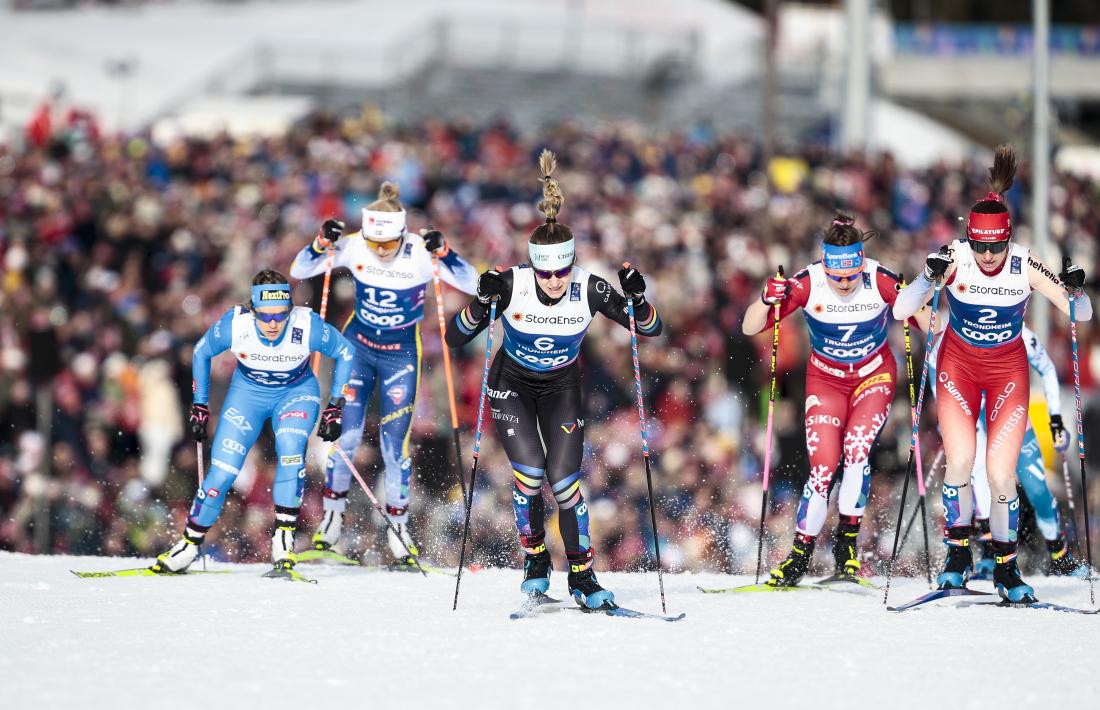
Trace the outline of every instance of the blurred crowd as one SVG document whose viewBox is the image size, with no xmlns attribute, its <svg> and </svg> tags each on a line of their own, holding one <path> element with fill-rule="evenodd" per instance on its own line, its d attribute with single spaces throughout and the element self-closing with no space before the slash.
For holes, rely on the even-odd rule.
<svg viewBox="0 0 1100 710">
<path fill-rule="evenodd" d="M 747 137 L 716 134 L 705 124 L 658 136 L 630 123 L 550 126 L 533 136 L 519 134 L 508 123 L 389 125 L 375 111 L 356 116 L 313 115 L 281 138 L 190 138 L 159 146 L 144 135 L 104 136 L 80 122 L 58 126 L 47 140 L 0 147 L 0 550 L 151 557 L 177 536 L 195 486 L 197 447 L 184 433 L 193 344 L 227 306 L 247 299 L 249 279 L 262 267 L 286 271 L 326 217 L 338 216 L 353 228 L 383 179 L 397 180 L 414 230 L 432 224 L 478 269 L 525 261 L 527 235 L 539 221 L 536 155 L 543 146 L 556 150 L 565 205 L 559 218 L 578 234 L 578 264 L 610 279 L 626 259 L 641 270 L 666 324 L 664 335 L 640 344 L 663 560 L 670 569 L 745 571 L 754 568 L 771 337 L 743 337 L 740 316 L 778 264 L 791 273 L 818 258 L 821 231 L 839 209 L 856 217 L 856 226 L 874 233 L 867 253 L 905 275 L 918 273 L 926 253 L 962 234 L 960 218 L 987 190 L 983 162 L 905 170 L 888 155 L 839 155 L 813 145 L 788 146 L 769 158 Z M 581 352 L 587 387 L 586 490 L 599 569 L 643 569 L 652 563 L 651 529 L 627 330 L 598 319 Z M 484 340 L 459 353 L 457 382 L 464 450 L 456 468 L 433 302 L 424 329 L 426 367 L 414 425 L 413 526 L 428 559 L 454 565 L 462 514 L 455 471 L 468 472 Z M 807 345 L 800 314 L 782 325 L 768 537 L 771 560 L 785 553 L 806 468 L 801 414 Z M 273 445 L 268 431 L 253 450 L 207 546 L 215 558 L 263 562 L 271 549 Z M 511 472 L 491 430 L 483 441 L 472 532 L 476 562 L 512 566 L 520 558 L 511 511 Z M 869 570 L 889 549 L 908 444 L 909 408 L 903 385 L 873 461 L 874 484 L 862 539 Z M 1099 184 L 1058 173 L 1052 193 L 1052 263 L 1065 251 L 1092 276 L 1098 270 Z M 353 490 L 347 551 L 385 561 L 379 521 L 361 494 Z M 1092 407 L 1100 365 L 1097 329 L 1090 323 L 1079 328 L 1087 427 L 1098 434 Z M 319 519 L 323 448 L 312 441 L 299 547 Z M 1063 377 L 1066 420 L 1074 419 L 1068 329 L 1057 312 L 1048 348 Z M 1009 197 L 1019 241 L 1029 243 L 1029 169 L 1026 160 Z M 336 272 L 327 319 L 342 324 L 353 307 L 351 277 Z M 373 416 L 357 458 L 370 482 L 381 472 Z M 211 408 L 215 415 L 235 364 L 225 356 L 214 362 Z M 321 278 L 295 284 L 296 303 L 319 306 Z M 938 458 L 934 414 L 928 414 L 923 442 L 926 469 Z M 448 289 L 444 299 L 448 315 L 463 306 L 466 296 Z M 939 488 L 931 486 L 930 512 L 936 514 Z M 900 328 L 894 328 L 895 354 L 902 355 Z M 1100 507 L 1100 487 L 1092 486 L 1093 511 Z M 824 571 L 830 545 L 817 546 Z M 932 515 L 934 541 L 942 518 Z"/>
</svg>

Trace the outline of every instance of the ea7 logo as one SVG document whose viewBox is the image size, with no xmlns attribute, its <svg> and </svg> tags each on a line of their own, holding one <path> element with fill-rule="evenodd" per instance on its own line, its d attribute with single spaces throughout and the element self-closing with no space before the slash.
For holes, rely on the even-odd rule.
<svg viewBox="0 0 1100 710">
<path fill-rule="evenodd" d="M 247 421 L 242 413 L 234 407 L 230 407 L 224 412 L 223 417 L 232 424 L 239 430 L 243 432 L 247 432 L 253 429 L 252 425 Z"/>
</svg>

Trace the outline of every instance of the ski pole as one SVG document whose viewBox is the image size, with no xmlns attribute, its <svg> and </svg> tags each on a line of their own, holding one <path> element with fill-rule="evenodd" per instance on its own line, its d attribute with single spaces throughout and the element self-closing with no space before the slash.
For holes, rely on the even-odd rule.
<svg viewBox="0 0 1100 710">
<path fill-rule="evenodd" d="M 1078 452 L 1080 463 L 1080 474 L 1082 489 L 1082 505 L 1085 527 L 1085 544 L 1087 568 L 1087 579 L 1089 584 L 1090 598 L 1090 603 L 1095 604 L 1094 582 L 1092 575 L 1092 559 L 1090 525 L 1087 494 L 1085 450 L 1081 395 L 1079 358 L 1076 319 L 1076 294 L 1072 290 L 1067 293 L 1069 300 L 1069 312 L 1077 423 Z M 1072 263 L 1068 256 L 1063 259 L 1063 271 L 1067 270 Z"/>
<path fill-rule="evenodd" d="M 912 476 L 917 442 L 917 431 L 919 424 L 931 356 L 932 342 L 935 328 L 938 305 L 944 279 L 940 278 L 936 283 L 932 299 L 929 325 L 926 340 L 920 383 L 914 413 L 909 454 L 907 463 L 892 552 L 888 566 L 883 605 L 887 605 L 894 564 L 898 553 L 898 545 L 910 478 Z M 941 253 L 948 251 L 948 247 L 944 246 L 940 249 Z"/>
<path fill-rule="evenodd" d="M 319 312 L 320 321 L 325 321 L 326 317 L 330 286 L 330 282 L 334 261 L 334 248 L 330 244 L 327 248 L 322 296 Z M 318 374 L 321 353 L 318 351 L 313 354 L 312 370 L 315 376 Z"/>
<path fill-rule="evenodd" d="M 1072 488 L 1072 483 L 1068 465 L 1068 458 L 1064 450 L 1062 453 L 1062 469 L 1064 485 L 1067 497 L 1070 512 L 1074 543 L 1074 552 L 1079 555 L 1080 541 L 1075 509 L 1075 505 Z"/>
<path fill-rule="evenodd" d="M 199 486 L 200 492 L 204 485 L 204 449 L 202 441 L 196 440 L 197 464 L 197 469 Z M 203 570 L 206 571 L 206 558 L 202 548 L 201 542 L 198 547 L 198 553 L 203 561 Z"/>
<path fill-rule="evenodd" d="M 925 490 L 919 435 L 919 427 L 916 411 L 916 396 L 913 378 L 914 370 L 913 366 L 911 336 L 909 323 L 909 319 L 904 319 L 903 326 L 909 399 L 911 407 L 911 417 L 914 428 L 918 430 L 914 435 L 915 471 L 917 480 L 919 500 L 918 509 L 920 511 L 924 541 L 926 575 L 929 586 L 931 586 L 931 572 L 930 551 L 927 527 L 927 518 L 925 502 Z M 905 284 L 905 279 L 903 274 L 900 279 L 899 286 L 903 288 Z"/>
<path fill-rule="evenodd" d="M 475 488 L 475 478 L 479 456 L 482 431 L 483 414 L 488 386 L 488 376 L 491 358 L 492 344 L 498 297 L 493 297 L 490 303 L 489 319 L 482 379 L 475 433 L 475 440 L 473 450 L 473 458 L 466 505 L 462 542 L 460 550 L 460 559 L 457 574 L 455 594 L 452 610 L 457 610 L 457 606 L 461 577 L 463 569 Z"/>
<path fill-rule="evenodd" d="M 904 549 L 911 531 L 915 523 L 917 516 L 921 514 L 923 510 L 919 507 L 914 509 L 907 523 L 899 545 L 899 549 Z M 925 485 L 926 489 L 930 486 L 934 480 L 934 474 L 939 462 L 943 457 L 943 449 L 941 448 L 929 469 L 925 478 Z"/>
<path fill-rule="evenodd" d="M 455 450 L 455 474 L 459 481 L 464 502 L 467 496 L 467 491 L 464 479 L 461 473 L 461 448 L 459 428 L 451 365 L 450 351 L 445 339 L 445 316 L 442 295 L 438 258 L 433 255 L 432 260 L 434 289 L 444 366 L 450 411 L 453 439 Z"/>
<path fill-rule="evenodd" d="M 345 463 L 370 500 L 374 508 L 383 518 L 389 530 L 394 533 L 417 568 L 426 577 L 426 572 L 419 563 L 418 556 L 413 553 L 388 515 L 355 467 L 351 460 L 339 445 L 334 447 Z"/>
<path fill-rule="evenodd" d="M 762 498 L 758 538 L 758 553 L 755 584 L 759 584 L 762 562 L 763 540 L 768 497 L 772 435 L 777 378 L 777 360 L 779 340 L 781 300 L 774 303 L 774 316 L 772 350 L 770 364 L 770 390 L 766 429 L 766 436 L 762 482 Z M 776 278 L 783 278 L 784 274 L 782 264 L 777 269 Z"/>
<path fill-rule="evenodd" d="M 659 542 L 659 538 L 653 491 L 650 457 L 650 453 L 648 445 L 637 342 L 637 338 L 633 299 L 628 294 L 627 299 L 627 310 L 635 380 L 643 455 L 645 466 L 656 562 L 659 584 L 662 613 L 667 613 Z M 629 262 L 624 262 L 623 269 L 631 269 Z"/>
</svg>

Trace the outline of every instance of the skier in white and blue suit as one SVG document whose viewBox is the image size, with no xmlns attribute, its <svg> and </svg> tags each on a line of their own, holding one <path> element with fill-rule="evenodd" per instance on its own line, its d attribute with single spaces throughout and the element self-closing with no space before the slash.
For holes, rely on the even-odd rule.
<svg viewBox="0 0 1100 710">
<path fill-rule="evenodd" d="M 418 570 L 406 551 L 419 554 L 408 528 L 412 464 L 410 438 L 422 358 L 420 323 L 423 318 L 426 286 L 433 278 L 433 256 L 442 280 L 468 294 L 476 294 L 478 273 L 448 245 L 440 231 L 430 230 L 418 235 L 406 231 L 406 215 L 396 183 L 383 182 L 377 200 L 362 210 L 362 227 L 355 233 L 343 236 L 343 223 L 327 219 L 316 238 L 297 255 L 289 274 L 294 278 L 310 278 L 325 271 L 327 249 L 334 250 L 333 266 L 348 268 L 357 286 L 355 308 L 342 330 L 353 346 L 355 357 L 347 396 L 346 425 L 337 445 L 352 460 L 361 441 L 366 412 L 376 386 L 380 394 L 379 442 L 385 469 L 385 504 L 394 528 L 386 530 L 388 546 L 394 557 L 394 569 Z M 328 551 L 339 542 L 352 474 L 342 457 L 333 449 L 328 456 L 323 518 L 311 541 L 315 550 Z"/>
<path fill-rule="evenodd" d="M 229 349 L 237 361 L 211 446 L 211 463 L 209 473 L 196 493 L 182 538 L 167 552 L 159 555 L 151 570 L 160 573 L 181 573 L 197 558 L 197 548 L 220 515 L 227 494 L 266 421 L 270 419 L 278 458 L 273 489 L 276 523 L 272 544 L 272 559 L 276 569 L 291 569 L 297 561 L 292 548 L 305 481 L 305 455 L 307 443 L 321 407 L 318 382 L 310 367 L 312 353 L 319 352 L 335 361 L 328 405 L 321 414 L 318 432 L 322 440 L 335 441 L 341 433 L 343 390 L 350 377 L 353 358 L 351 346 L 344 337 L 309 308 L 293 306 L 288 278 L 277 272 L 264 269 L 253 280 L 251 304 L 231 307 L 195 345 L 193 364 L 193 399 L 189 420 L 192 435 L 198 442 L 207 439 L 208 399 L 211 359 Z"/>
</svg>

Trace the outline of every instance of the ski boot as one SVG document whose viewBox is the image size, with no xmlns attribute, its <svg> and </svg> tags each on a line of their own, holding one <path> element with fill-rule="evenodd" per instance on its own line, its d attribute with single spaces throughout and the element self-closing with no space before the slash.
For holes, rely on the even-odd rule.
<svg viewBox="0 0 1100 710">
<path fill-rule="evenodd" d="M 964 588 L 973 567 L 972 553 L 969 546 L 971 526 L 961 526 L 948 529 L 948 538 L 944 541 L 948 549 L 943 571 L 937 576 L 937 588 L 941 590 Z"/>
<path fill-rule="evenodd" d="M 387 506 L 387 514 L 393 522 L 393 528 L 387 527 L 387 543 L 394 560 L 388 567 L 394 571 L 420 572 L 417 563 L 419 556 L 419 552 L 409 532 L 407 508 L 396 508 L 392 506 Z M 403 520 L 399 523 L 395 518 Z"/>
<path fill-rule="evenodd" d="M 614 608 L 614 594 L 600 585 L 592 568 L 594 556 L 594 550 L 590 549 L 576 555 L 570 555 L 570 570 L 568 576 L 568 586 L 570 593 L 578 605 L 589 609 Z"/>
<path fill-rule="evenodd" d="M 976 528 L 979 554 L 979 559 L 975 566 L 971 579 L 982 580 L 991 579 L 995 565 L 994 556 L 992 550 L 992 537 L 988 519 L 978 519 Z"/>
<path fill-rule="evenodd" d="M 325 510 L 320 524 L 311 539 L 312 549 L 322 552 L 329 552 L 338 543 L 342 533 L 342 527 L 344 516 L 344 512 L 333 510 Z"/>
<path fill-rule="evenodd" d="M 998 593 L 1005 601 L 1015 604 L 1030 604 L 1037 601 L 1033 589 L 1022 580 L 1017 563 L 1016 556 L 1017 544 L 994 541 L 992 545 L 995 553 L 994 583 Z"/>
<path fill-rule="evenodd" d="M 843 516 L 836 530 L 834 541 L 833 550 L 835 565 L 835 576 L 856 580 L 861 567 L 858 557 L 857 539 L 860 527 L 859 519 L 848 516 Z"/>
<path fill-rule="evenodd" d="M 536 554 L 526 553 L 524 563 L 524 578 L 521 584 L 521 591 L 529 595 L 546 594 L 549 588 L 549 580 L 552 570 L 552 560 L 548 551 L 544 548 Z"/>
<path fill-rule="evenodd" d="M 764 583 L 771 587 L 796 587 L 807 571 L 813 554 L 815 543 L 815 538 L 801 533 L 796 533 L 790 554 L 775 569 L 770 570 L 770 578 Z"/>
<path fill-rule="evenodd" d="M 197 558 L 199 551 L 198 547 L 202 544 L 207 530 L 198 530 L 189 525 L 185 529 L 182 537 L 171 549 L 159 555 L 149 569 L 157 574 L 181 574 L 186 573 L 187 569 Z"/>
<path fill-rule="evenodd" d="M 1089 569 L 1087 564 L 1075 558 L 1069 550 L 1068 544 L 1063 534 L 1055 540 L 1046 542 L 1051 560 L 1047 570 L 1047 575 L 1060 576 L 1069 576 L 1079 578 L 1087 578 Z"/>
<path fill-rule="evenodd" d="M 272 539 L 272 553 L 273 569 L 264 575 L 266 577 L 290 579 L 294 577 L 294 568 L 297 563 L 297 558 L 293 550 L 294 544 L 294 537 L 296 530 L 296 520 L 284 520 L 282 514 L 277 513 L 277 526 Z"/>
</svg>

